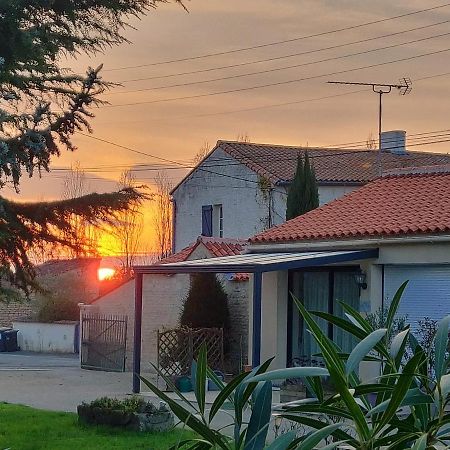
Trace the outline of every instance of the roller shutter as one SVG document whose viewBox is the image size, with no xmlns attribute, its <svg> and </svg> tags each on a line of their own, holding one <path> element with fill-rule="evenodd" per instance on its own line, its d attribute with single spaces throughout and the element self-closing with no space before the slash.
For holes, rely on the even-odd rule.
<svg viewBox="0 0 450 450">
<path fill-rule="evenodd" d="M 391 301 L 396 291 L 404 281 L 410 280 L 401 301 L 399 309 L 399 315 L 408 315 L 408 321 L 411 325 L 412 329 L 416 329 L 419 320 L 428 317 L 434 320 L 439 320 L 450 313 L 450 265 L 386 265 L 385 270 L 384 297 L 387 304 Z"/>
</svg>

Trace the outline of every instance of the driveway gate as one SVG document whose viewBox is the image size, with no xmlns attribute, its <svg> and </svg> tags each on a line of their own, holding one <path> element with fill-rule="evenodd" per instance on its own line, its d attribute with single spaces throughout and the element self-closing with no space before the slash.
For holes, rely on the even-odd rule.
<svg viewBox="0 0 450 450">
<path fill-rule="evenodd" d="M 126 340 L 127 334 L 127 316 L 90 314 L 83 314 L 81 320 L 81 367 L 87 369 L 124 372 L 125 368 Z"/>
</svg>

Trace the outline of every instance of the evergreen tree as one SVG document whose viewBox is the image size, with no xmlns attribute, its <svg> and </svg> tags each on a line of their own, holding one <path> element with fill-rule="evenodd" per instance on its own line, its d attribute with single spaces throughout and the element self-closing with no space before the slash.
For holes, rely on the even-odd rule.
<svg viewBox="0 0 450 450">
<path fill-rule="evenodd" d="M 316 208 L 319 206 L 319 200 L 318 187 L 314 169 L 311 165 L 307 151 L 303 159 L 299 154 L 297 164 L 297 169 L 289 189 L 287 201 L 286 220 L 289 220 L 303 214 Z"/>
<path fill-rule="evenodd" d="M 293 179 L 289 187 L 288 195 L 287 199 L 286 220 L 289 220 L 301 214 L 300 211 L 301 194 L 304 189 L 304 166 L 303 159 L 299 153 L 297 160 L 297 166 L 295 174 Z"/>
<path fill-rule="evenodd" d="M 194 328 L 224 328 L 226 331 L 229 327 L 229 321 L 228 298 L 222 284 L 213 273 L 200 273 L 192 275 L 189 292 L 184 302 L 180 319 L 180 325 Z"/>
<path fill-rule="evenodd" d="M 74 74 L 63 66 L 65 56 L 75 56 L 81 52 L 92 54 L 127 41 L 121 33 L 128 17 L 141 15 L 167 0 L 0 0 L 0 189 L 9 183 L 19 192 L 20 177 L 48 171 L 52 157 L 58 157 L 62 150 L 76 150 L 70 138 L 76 131 L 91 130 L 88 120 L 94 116 L 89 108 L 104 103 L 98 96 L 113 85 L 102 80 L 100 75 L 101 65 L 98 69 L 89 68 L 85 75 Z M 15 203 L 0 196 L 0 300 L 20 288 L 28 295 L 35 288 L 33 267 L 27 254 L 31 248 L 47 245 L 74 246 L 74 231 L 70 220 L 75 215 L 85 222 L 97 225 L 112 224 L 117 213 L 129 210 L 144 197 L 133 189 L 124 189 L 116 193 L 86 195 L 79 198 L 47 203 Z"/>
</svg>

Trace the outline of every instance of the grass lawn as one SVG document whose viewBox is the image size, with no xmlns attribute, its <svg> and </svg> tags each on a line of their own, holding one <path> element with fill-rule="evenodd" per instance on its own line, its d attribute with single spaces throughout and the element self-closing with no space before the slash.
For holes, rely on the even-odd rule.
<svg viewBox="0 0 450 450">
<path fill-rule="evenodd" d="M 79 450 L 98 449 L 129 449 L 166 450 L 181 439 L 193 436 L 191 432 L 176 429 L 170 432 L 154 434 L 125 431 L 107 427 L 90 427 L 78 425 L 77 415 L 73 413 L 54 412 L 39 410 L 25 406 L 0 403 L 0 449 L 23 450 L 58 450 L 75 449 Z"/>
</svg>

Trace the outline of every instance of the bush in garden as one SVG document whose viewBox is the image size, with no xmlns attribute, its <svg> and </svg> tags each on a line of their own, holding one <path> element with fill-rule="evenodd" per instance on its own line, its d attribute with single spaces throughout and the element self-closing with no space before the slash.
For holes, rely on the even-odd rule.
<svg viewBox="0 0 450 450">
<path fill-rule="evenodd" d="M 50 323 L 64 320 L 79 321 L 79 309 L 76 302 L 71 299 L 62 296 L 47 294 L 39 297 L 38 301 L 37 320 L 41 322 Z"/>
<path fill-rule="evenodd" d="M 229 319 L 228 300 L 227 295 L 221 283 L 213 273 L 200 273 L 192 275 L 189 292 L 183 304 L 180 320 L 180 325 L 192 328 L 224 328 L 226 331 L 229 327 Z"/>
<path fill-rule="evenodd" d="M 366 315 L 366 319 L 372 327 L 374 329 L 382 328 L 386 328 L 389 311 L 389 307 L 383 306 L 385 307 L 380 307 L 375 311 Z M 407 325 L 408 316 L 400 316 L 396 315 L 394 319 L 389 333 L 386 337 L 390 343 L 395 335 L 404 330 Z"/>
</svg>

